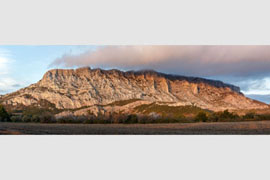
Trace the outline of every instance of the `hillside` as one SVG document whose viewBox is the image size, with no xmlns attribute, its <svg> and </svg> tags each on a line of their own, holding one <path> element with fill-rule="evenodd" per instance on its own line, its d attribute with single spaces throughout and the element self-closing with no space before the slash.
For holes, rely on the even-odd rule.
<svg viewBox="0 0 270 180">
<path fill-rule="evenodd" d="M 165 74 L 152 71 L 131 71 L 125 72 L 117 70 L 112 70 L 92 69 L 88 68 L 70 69 L 55 69 L 47 72 L 40 81 L 27 87 L 1 97 L 0 102 L 7 107 L 15 109 L 19 109 L 29 107 L 45 108 L 55 110 L 60 113 L 74 113 L 80 115 L 89 112 L 96 114 L 102 112 L 138 112 L 138 106 L 146 104 L 155 104 L 161 106 L 177 107 L 186 106 L 198 107 L 202 109 L 207 109 L 213 111 L 221 111 L 227 109 L 231 110 L 244 109 L 264 109 L 270 107 L 263 103 L 247 98 L 240 92 L 240 88 L 235 86 L 218 81 L 194 77 L 189 77 Z"/>
</svg>

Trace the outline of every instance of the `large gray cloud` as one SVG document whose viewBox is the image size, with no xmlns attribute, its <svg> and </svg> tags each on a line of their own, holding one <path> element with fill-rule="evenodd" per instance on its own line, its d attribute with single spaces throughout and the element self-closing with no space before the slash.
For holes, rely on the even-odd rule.
<svg viewBox="0 0 270 180">
<path fill-rule="evenodd" d="M 102 46 L 104 47 L 99 47 L 95 50 L 91 50 L 79 55 L 72 55 L 66 54 L 54 61 L 50 66 L 55 67 L 61 66 L 68 67 L 88 66 L 106 68 L 118 68 L 126 70 L 135 69 L 153 69 L 164 72 L 187 75 L 208 77 L 211 76 L 237 76 L 241 77 L 254 76 L 264 76 L 270 72 L 270 46 Z"/>
<path fill-rule="evenodd" d="M 53 67 L 74 67 L 87 66 L 105 68 L 116 68 L 124 70 L 152 69 L 163 72 L 182 75 L 206 77 L 208 78 L 221 80 L 241 87 L 242 92 L 254 98 L 268 103 L 270 102 L 269 98 L 265 98 L 270 94 L 270 46 L 256 46 L 251 46 L 102 46 L 94 50 L 90 50 L 80 55 L 74 55 L 66 54 L 54 61 L 50 66 Z"/>
</svg>

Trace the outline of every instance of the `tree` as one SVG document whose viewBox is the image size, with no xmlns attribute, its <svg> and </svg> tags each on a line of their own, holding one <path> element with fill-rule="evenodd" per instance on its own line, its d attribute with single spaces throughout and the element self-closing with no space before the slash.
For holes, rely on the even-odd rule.
<svg viewBox="0 0 270 180">
<path fill-rule="evenodd" d="M 0 106 L 0 121 L 5 121 L 3 122 L 7 121 L 11 120 L 10 119 L 9 115 L 5 109 L 1 104 Z"/>
<path fill-rule="evenodd" d="M 208 120 L 207 116 L 205 112 L 200 112 L 196 115 L 195 120 L 201 122 L 206 122 Z"/>
<path fill-rule="evenodd" d="M 220 117 L 221 119 L 232 120 L 239 118 L 239 116 L 237 114 L 231 113 L 227 110 L 224 110 L 224 112 L 220 114 Z"/>
<path fill-rule="evenodd" d="M 39 122 L 40 121 L 40 117 L 37 115 L 33 115 L 31 118 L 31 122 Z"/>
<path fill-rule="evenodd" d="M 29 115 L 24 115 L 22 119 L 23 122 L 30 122 L 31 120 L 31 116 Z"/>
<path fill-rule="evenodd" d="M 128 116 L 125 123 L 132 123 L 130 124 L 134 123 L 138 123 L 138 120 L 137 115 L 133 114 L 129 115 Z"/>
<path fill-rule="evenodd" d="M 250 112 L 246 114 L 242 117 L 245 119 L 254 119 L 255 117 L 255 113 Z"/>
</svg>

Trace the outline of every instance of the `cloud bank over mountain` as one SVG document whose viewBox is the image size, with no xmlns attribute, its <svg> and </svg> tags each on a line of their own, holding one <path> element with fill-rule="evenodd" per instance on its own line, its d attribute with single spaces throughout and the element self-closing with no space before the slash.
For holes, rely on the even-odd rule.
<svg viewBox="0 0 270 180">
<path fill-rule="evenodd" d="M 152 69 L 167 73 L 191 76 L 196 76 L 221 80 L 225 82 L 234 84 L 240 87 L 245 94 L 260 95 L 260 99 L 263 99 L 262 96 L 266 96 L 270 94 L 270 65 L 270 46 L 244 45 L 224 45 L 220 46 L 216 45 L 193 45 L 189 46 L 184 45 L 174 46 L 147 46 L 100 46 L 95 49 L 91 49 L 79 55 L 64 54 L 63 56 L 54 60 L 50 65 L 50 67 L 64 67 L 68 68 L 86 66 L 106 68 L 118 68 L 124 70 Z"/>
<path fill-rule="evenodd" d="M 211 76 L 226 76 L 249 77 L 249 76 L 258 77 L 264 76 L 270 72 L 270 46 L 102 46 L 104 47 L 99 47 L 95 50 L 90 50 L 79 55 L 73 55 L 65 54 L 51 63 L 50 67 L 59 67 L 57 66 L 72 67 L 89 66 L 107 68 L 120 68 L 124 70 L 137 69 L 153 69 L 164 72 L 187 75 L 208 77 Z"/>
</svg>

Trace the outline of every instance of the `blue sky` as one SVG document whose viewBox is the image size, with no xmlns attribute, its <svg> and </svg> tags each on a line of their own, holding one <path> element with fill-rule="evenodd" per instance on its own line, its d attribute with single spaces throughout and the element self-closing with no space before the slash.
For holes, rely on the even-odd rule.
<svg viewBox="0 0 270 180">
<path fill-rule="evenodd" d="M 73 55 L 82 53 L 90 49 L 95 49 L 95 46 L 22 46 L 0 46 L 0 94 L 4 94 L 10 92 L 29 85 L 36 82 L 41 79 L 45 72 L 49 70 L 49 64 L 57 58 L 58 58 L 65 54 L 73 54 Z"/>
<path fill-rule="evenodd" d="M 166 73 L 190 76 L 196 76 L 219 80 L 239 86 L 244 94 L 252 98 L 269 103 L 270 101 L 270 46 L 89 46 L 59 45 L 37 46 L 29 46 L 20 45 L 16 46 L 0 46 L 0 94 L 9 93 L 36 82 L 40 80 L 46 71 L 55 68 L 74 68 L 84 66 L 90 66 L 96 68 L 105 68 L 103 69 L 117 68 L 121 70 L 128 70 L 151 69 Z"/>
</svg>

